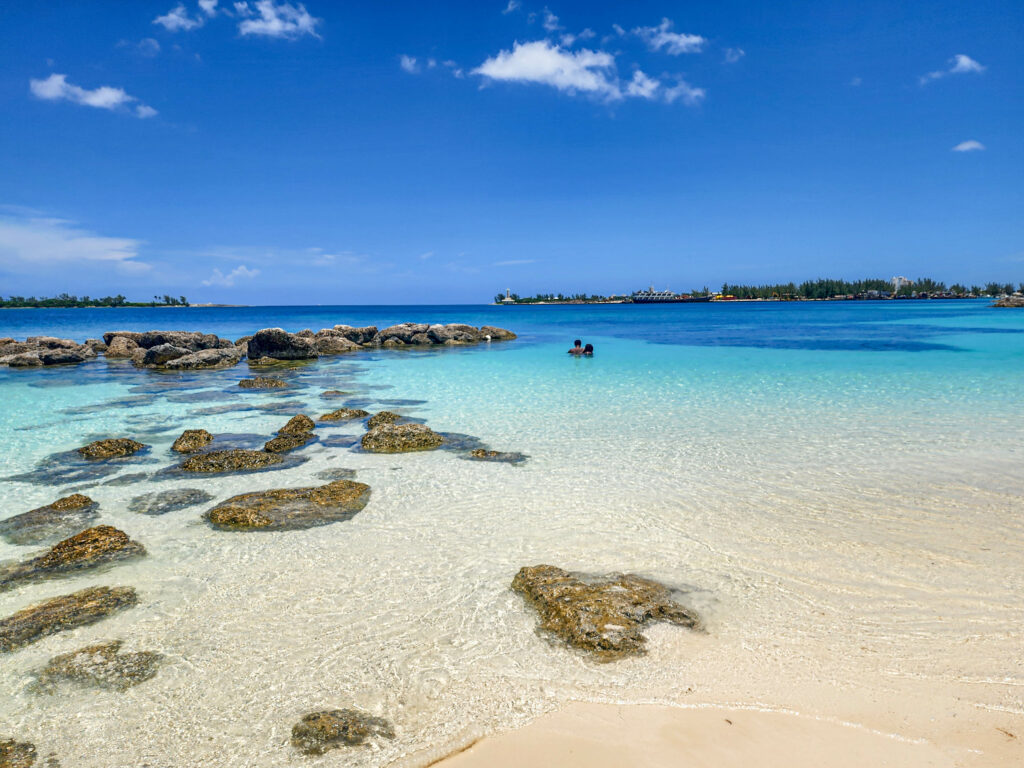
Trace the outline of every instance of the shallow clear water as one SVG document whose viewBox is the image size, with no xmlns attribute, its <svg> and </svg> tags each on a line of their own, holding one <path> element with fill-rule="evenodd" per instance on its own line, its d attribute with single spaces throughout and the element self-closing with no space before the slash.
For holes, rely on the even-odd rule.
<svg viewBox="0 0 1024 768">
<path fill-rule="evenodd" d="M 233 338 L 272 325 L 290 330 L 413 320 L 501 325 L 520 333 L 519 341 L 464 349 L 359 353 L 292 369 L 288 391 L 241 392 L 246 364 L 227 371 L 168 375 L 101 360 L 73 368 L 0 371 L 0 476 L 25 475 L 47 457 L 100 437 L 130 435 L 153 447 L 109 476 L 46 485 L 0 480 L 1 518 L 48 503 L 74 486 L 101 503 L 101 518 L 146 545 L 148 557 L 107 571 L 0 592 L 0 615 L 91 584 L 133 585 L 141 605 L 93 626 L 50 637 L 0 660 L 0 734 L 27 738 L 74 766 L 237 766 L 422 764 L 477 735 L 518 724 L 569 699 L 757 704 L 852 720 L 880 729 L 941 740 L 944 721 L 1024 715 L 1022 457 L 1024 445 L 1024 312 L 991 309 L 984 301 L 560 307 L 410 307 L 0 311 L 0 337 L 48 334 L 83 339 L 111 330 L 200 329 Z M 646 657 L 599 666 L 536 635 L 532 612 L 507 588 L 519 567 L 544 562 L 587 572 L 634 571 L 679 586 L 708 622 L 706 635 L 655 625 Z M 393 409 L 531 458 L 520 466 L 466 461 L 449 451 L 393 456 L 370 455 L 339 445 L 361 425 L 321 428 L 302 465 L 263 474 L 194 479 L 156 473 L 173 463 L 169 445 L 185 427 L 266 439 L 294 413 L 323 414 L 344 402 L 319 397 L 325 389 L 348 390 L 370 410 Z M 248 490 L 322 483 L 317 472 L 349 467 L 374 490 L 368 507 L 351 521 L 305 531 L 246 534 L 214 532 L 199 519 L 207 504 L 155 517 L 128 512 L 130 498 L 159 489 L 202 488 L 220 499 Z M 68 692 L 47 698 L 29 690 L 30 674 L 53 656 L 103 638 L 168 656 L 157 677 L 125 693 Z M 291 725 L 308 710 L 357 706 L 393 720 L 398 738 L 377 746 L 302 759 L 287 743 Z M 577 336 L 596 345 L 593 359 L 570 359 L 564 352 Z M 0 543 L 0 560 L 24 558 L 37 550 Z M 130 485 L 104 484 L 142 472 Z"/>
</svg>

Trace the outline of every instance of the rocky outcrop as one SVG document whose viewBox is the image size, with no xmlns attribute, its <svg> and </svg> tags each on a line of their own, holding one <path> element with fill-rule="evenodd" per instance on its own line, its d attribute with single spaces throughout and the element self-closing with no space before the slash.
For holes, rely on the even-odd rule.
<svg viewBox="0 0 1024 768">
<path fill-rule="evenodd" d="M 255 471 L 283 462 L 281 455 L 259 451 L 240 449 L 228 449 L 194 455 L 183 462 L 180 467 L 183 471 L 191 473 L 220 473 Z"/>
<path fill-rule="evenodd" d="M 292 728 L 292 744 L 305 755 L 321 755 L 330 750 L 347 746 L 356 746 L 364 744 L 370 738 L 380 738 L 393 739 L 395 735 L 392 725 L 386 720 L 355 709 L 345 709 L 314 712 L 306 715 Z"/>
<path fill-rule="evenodd" d="M 672 591 L 660 583 L 630 574 L 616 574 L 601 578 L 579 577 L 549 564 L 521 568 L 512 583 L 512 589 L 523 595 L 540 615 L 540 629 L 553 634 L 574 647 L 587 651 L 600 661 L 611 661 L 630 655 L 643 654 L 646 641 L 641 628 L 648 622 L 663 621 L 689 628 L 700 628 L 700 620 L 695 613 L 676 602 Z"/>
<path fill-rule="evenodd" d="M 211 433 L 204 429 L 193 429 L 189 430 L 185 430 L 175 441 L 172 446 L 172 450 L 179 453 L 194 453 L 201 450 L 212 442 L 214 437 Z"/>
<path fill-rule="evenodd" d="M 157 367 L 184 356 L 190 354 L 189 349 L 168 344 L 160 344 L 146 350 L 142 360 L 143 365 L 149 367 Z"/>
<path fill-rule="evenodd" d="M 490 326 L 479 328 L 463 324 L 437 324 L 431 325 L 411 323 L 403 323 L 385 328 L 379 331 L 369 343 L 376 346 L 398 347 L 410 345 L 420 346 L 439 345 L 463 345 L 476 344 L 488 341 L 514 340 L 517 336 L 510 331 Z"/>
<path fill-rule="evenodd" d="M 364 450 L 376 453 L 398 453 L 431 450 L 440 447 L 444 441 L 443 436 L 436 433 L 427 426 L 420 424 L 384 424 L 369 431 L 362 437 L 361 444 Z"/>
<path fill-rule="evenodd" d="M 387 424 L 393 424 L 398 422 L 401 417 L 396 413 L 388 411 L 381 411 L 371 417 L 367 424 L 367 430 L 373 430 L 380 426 Z"/>
<path fill-rule="evenodd" d="M 165 368 L 172 370 L 184 370 L 227 367 L 240 361 L 244 356 L 244 350 L 238 349 L 230 340 L 222 339 L 213 334 L 189 331 L 149 331 L 145 333 L 118 331 L 104 334 L 105 355 L 108 359 L 127 358 L 140 367 Z"/>
<path fill-rule="evenodd" d="M 360 409 L 346 408 L 342 408 L 320 416 L 320 421 L 327 422 L 342 422 L 365 418 L 370 415 L 367 411 Z"/>
<path fill-rule="evenodd" d="M 1010 308 L 1024 308 L 1024 296 L 1016 294 L 1012 294 L 998 299 L 992 304 L 993 307 Z"/>
<path fill-rule="evenodd" d="M 76 450 L 84 458 L 92 460 L 103 460 L 128 456 L 148 447 L 147 445 L 138 442 L 127 438 L 97 440 Z"/>
<path fill-rule="evenodd" d="M 370 487 L 362 483 L 343 479 L 318 487 L 282 489 L 242 494 L 231 498 L 209 510 L 205 516 L 212 526 L 223 530 L 242 531 L 303 529 L 348 520 L 364 508 L 369 499 Z"/>
<path fill-rule="evenodd" d="M 127 534 L 111 526 L 101 525 L 81 532 L 59 543 L 47 552 L 30 560 L 0 569 L 0 593 L 23 583 L 41 580 L 97 567 L 114 562 L 144 555 L 146 549 L 140 544 L 130 539 Z"/>
<path fill-rule="evenodd" d="M 108 345 L 104 354 L 107 359 L 130 359 L 135 351 L 139 348 L 137 341 L 134 339 L 122 334 L 111 337 L 106 343 Z M 104 334 L 104 339 L 108 338 L 109 334 Z M 137 337 L 142 334 L 136 334 Z"/>
<path fill-rule="evenodd" d="M 44 336 L 34 336 L 20 342 L 10 338 L 0 339 L 0 364 L 15 368 L 20 368 L 59 365 L 77 364 L 96 357 L 96 352 L 87 344 L 79 344 L 73 340 Z"/>
<path fill-rule="evenodd" d="M 309 417 L 302 414 L 298 414 L 289 420 L 278 432 L 279 435 L 289 435 L 304 434 L 310 432 L 315 429 L 315 424 Z"/>
<path fill-rule="evenodd" d="M 257 360 L 261 358 L 269 358 L 277 360 L 300 360 L 317 358 L 319 354 L 313 339 L 289 333 L 279 328 L 271 328 L 258 331 L 247 343 L 247 353 L 250 360 Z"/>
<path fill-rule="evenodd" d="M 352 395 L 353 393 L 349 391 L 335 390 L 326 390 L 321 395 L 322 398 L 331 399 L 335 398 L 346 397 Z"/>
<path fill-rule="evenodd" d="M 121 652 L 123 641 L 117 640 L 88 646 L 73 652 L 54 656 L 36 676 L 36 690 L 47 693 L 54 692 L 61 683 L 71 683 L 96 688 L 122 691 L 146 681 L 155 676 L 162 658 L 161 654 L 147 651 L 135 652 Z"/>
<path fill-rule="evenodd" d="M 129 587 L 90 587 L 80 591 L 59 597 L 28 607 L 0 621 L 0 653 L 14 651 L 45 637 L 63 631 L 93 624 L 119 611 L 136 606 L 138 599 L 135 590 Z"/>
<path fill-rule="evenodd" d="M 116 338 L 122 338 L 133 343 L 137 346 L 143 334 L 141 332 L 125 331 L 116 331 L 112 332 L 103 333 L 102 340 L 108 347 L 112 346 Z"/>
<path fill-rule="evenodd" d="M 360 346 L 370 344 L 376 336 L 378 332 L 377 326 L 356 327 L 345 325 L 335 325 L 332 330 L 338 332 L 345 338 Z"/>
<path fill-rule="evenodd" d="M 211 501 L 214 497 L 205 491 L 198 489 L 183 488 L 164 491 L 152 492 L 133 497 L 127 506 L 129 511 L 150 516 L 161 515 Z"/>
<path fill-rule="evenodd" d="M 307 432 L 292 434 L 282 434 L 275 437 L 265 443 L 263 449 L 265 452 L 277 454 L 289 452 L 305 445 L 314 439 L 314 434 Z"/>
<path fill-rule="evenodd" d="M 0 739 L 0 768 L 33 768 L 37 761 L 37 750 L 33 743 L 25 742 L 18 742 L 12 739 Z"/>
<path fill-rule="evenodd" d="M 77 493 L 57 500 L 50 504 L 0 521 L 0 538 L 10 544 L 20 546 L 46 544 L 59 540 L 85 528 L 98 517 L 98 505 L 88 496 Z"/>
<path fill-rule="evenodd" d="M 491 341 L 500 341 L 513 340 L 517 338 L 516 334 L 509 330 L 493 326 L 482 326 L 480 329 L 481 334 L 485 335 L 485 340 L 489 336 Z"/>
<path fill-rule="evenodd" d="M 283 388 L 287 387 L 287 383 L 281 379 L 270 377 L 256 376 L 258 377 L 243 379 L 239 381 L 239 387 L 246 389 L 268 389 Z"/>
<path fill-rule="evenodd" d="M 360 345 L 351 340 L 339 331 L 332 329 L 323 329 L 315 334 L 313 340 L 317 350 L 320 355 L 334 355 L 348 353 L 359 349 Z"/>
<path fill-rule="evenodd" d="M 204 369 L 227 368 L 235 365 L 245 357 L 244 351 L 233 346 L 200 350 L 174 359 L 162 366 L 169 370 L 189 370 Z"/>
</svg>

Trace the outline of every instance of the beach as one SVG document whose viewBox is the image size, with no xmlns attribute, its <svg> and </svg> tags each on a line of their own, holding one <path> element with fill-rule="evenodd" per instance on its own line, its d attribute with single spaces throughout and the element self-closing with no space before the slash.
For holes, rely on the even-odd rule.
<svg viewBox="0 0 1024 768">
<path fill-rule="evenodd" d="M 0 738 L 18 737 L 74 766 L 268 766 L 681 765 L 1018 765 L 1022 758 L 1024 667 L 1024 527 L 1019 459 L 1024 449 L 1024 318 L 967 300 L 890 305 L 752 303 L 718 306 L 262 308 L 167 310 L 167 326 L 236 338 L 273 325 L 290 331 L 411 321 L 501 325 L 519 334 L 515 341 L 420 349 L 367 349 L 275 369 L 284 389 L 241 391 L 238 381 L 257 374 L 246 361 L 220 370 L 167 372 L 100 357 L 77 366 L 0 371 L 4 519 L 77 491 L 98 501 L 100 518 L 145 545 L 147 555 L 109 568 L 0 591 L 0 618 L 45 599 L 96 585 L 132 585 L 140 599 L 134 608 L 0 656 L 0 686 L 14 693 L 0 704 Z M 520 568 L 542 564 L 593 577 L 630 572 L 665 585 L 702 620 L 699 631 L 655 621 L 643 625 L 644 652 L 605 663 L 537 629 L 538 612 L 510 587 Z M 365 422 L 317 423 L 314 439 L 273 472 L 190 478 L 175 473 L 171 443 L 186 429 L 202 428 L 233 445 L 259 446 L 298 412 L 318 416 L 341 407 L 394 412 L 452 437 L 449 448 L 388 456 L 359 450 Z M 248 491 L 320 485 L 343 470 L 372 489 L 366 507 L 345 521 L 302 530 L 237 533 L 214 529 L 202 516 L 214 503 Z M 155 677 L 123 691 L 74 689 L 49 697 L 32 689 L 33 676 L 53 655 L 115 638 L 164 657 Z M 163 309 L 5 312 L 0 336 L 61 335 L 83 341 L 109 331 L 161 328 Z M 307 712 L 351 708 L 388 720 L 394 735 L 309 758 L 291 745 L 291 728 Z M 124 435 L 149 447 L 108 473 L 42 483 L 39 471 L 53 456 L 94 440 Z M 155 516 L 131 510 L 139 495 L 183 488 L 205 490 L 212 500 Z M 468 445 L 524 456 L 520 462 L 466 460 Z M 595 357 L 575 360 L 564 353 L 575 337 L 595 344 Z M 23 560 L 37 548 L 0 542 L 0 561 Z"/>
</svg>

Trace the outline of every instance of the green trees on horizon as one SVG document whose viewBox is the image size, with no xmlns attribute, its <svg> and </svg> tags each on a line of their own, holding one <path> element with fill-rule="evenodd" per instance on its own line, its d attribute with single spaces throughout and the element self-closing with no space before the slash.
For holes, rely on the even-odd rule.
<svg viewBox="0 0 1024 768">
<path fill-rule="evenodd" d="M 145 307 L 168 306 L 190 306 L 185 296 L 181 296 L 176 298 L 168 295 L 158 296 L 154 295 L 151 302 L 130 302 L 122 295 L 93 298 L 86 296 L 79 297 L 65 293 L 52 298 L 44 298 L 13 296 L 6 298 L 0 297 L 0 307 L 9 308 L 71 308 L 94 307 Z"/>
</svg>

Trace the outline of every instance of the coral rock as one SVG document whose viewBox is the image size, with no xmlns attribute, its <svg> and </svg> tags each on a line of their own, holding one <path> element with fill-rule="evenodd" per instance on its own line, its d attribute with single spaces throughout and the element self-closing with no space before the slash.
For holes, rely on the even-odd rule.
<svg viewBox="0 0 1024 768">
<path fill-rule="evenodd" d="M 172 450 L 179 453 L 195 453 L 211 443 L 214 438 L 212 434 L 206 430 L 202 429 L 194 429 L 190 430 L 185 430 L 175 441 L 172 446 Z"/>
<path fill-rule="evenodd" d="M 99 460 L 129 456 L 149 446 L 143 444 L 127 438 L 115 438 L 96 441 L 78 449 L 78 453 L 85 458 Z"/>
<path fill-rule="evenodd" d="M 292 744 L 306 755 L 320 755 L 329 750 L 346 746 L 355 746 L 363 744 L 370 738 L 377 737 L 390 739 L 394 738 L 394 729 L 387 720 L 353 709 L 345 709 L 315 712 L 306 715 L 292 728 Z"/>
<path fill-rule="evenodd" d="M 129 587 L 91 587 L 81 591 L 55 598 L 22 610 L 0 621 L 0 652 L 11 652 L 52 634 L 92 624 L 114 613 L 135 606 L 139 600 L 135 590 Z"/>
<path fill-rule="evenodd" d="M 366 484 L 344 479 L 335 481 L 324 486 L 273 490 L 242 494 L 231 498 L 209 510 L 204 517 L 216 528 L 234 531 L 303 529 L 348 520 L 364 508 L 369 499 L 370 489 Z"/>
<path fill-rule="evenodd" d="M 437 448 L 445 442 L 443 437 L 424 425 L 420 424 L 384 424 L 368 432 L 362 437 L 361 444 L 364 450 L 377 453 L 396 453 L 431 450 Z"/>
</svg>

